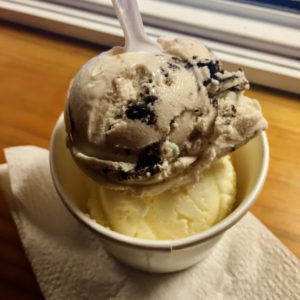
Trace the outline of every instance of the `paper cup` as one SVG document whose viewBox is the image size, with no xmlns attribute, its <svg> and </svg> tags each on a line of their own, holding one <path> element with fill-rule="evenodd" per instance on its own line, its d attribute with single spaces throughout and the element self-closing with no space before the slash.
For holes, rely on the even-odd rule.
<svg viewBox="0 0 300 300">
<path fill-rule="evenodd" d="M 184 238 L 173 240 L 149 240 L 131 237 L 113 231 L 97 223 L 88 216 L 85 204 L 88 196 L 87 183 L 87 177 L 78 167 L 73 160 L 69 151 L 66 146 L 66 136 L 63 115 L 57 121 L 51 140 L 50 153 L 50 164 L 53 181 L 59 195 L 67 208 L 75 218 L 97 235 L 109 253 L 122 262 L 126 264 L 141 270 L 160 273 L 178 271 L 190 267 L 205 258 L 227 230 L 231 228 L 250 208 L 256 199 L 264 183 L 267 173 L 269 158 L 269 152 L 267 138 L 264 132 L 236 151 L 232 155 L 237 175 L 237 206 L 232 213 L 223 220 L 206 231 Z"/>
</svg>

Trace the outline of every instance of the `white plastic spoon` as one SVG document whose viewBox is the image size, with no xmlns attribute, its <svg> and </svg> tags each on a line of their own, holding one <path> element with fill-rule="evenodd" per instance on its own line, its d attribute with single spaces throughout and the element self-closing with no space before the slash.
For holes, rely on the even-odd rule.
<svg viewBox="0 0 300 300">
<path fill-rule="evenodd" d="M 163 52 L 159 44 L 149 38 L 146 34 L 144 30 L 143 24 L 140 12 L 138 7 L 137 0 L 112 0 L 113 5 L 118 18 L 123 30 L 125 37 L 125 46 L 124 48 L 125 52 L 134 52 L 138 51 L 153 52 Z"/>
</svg>

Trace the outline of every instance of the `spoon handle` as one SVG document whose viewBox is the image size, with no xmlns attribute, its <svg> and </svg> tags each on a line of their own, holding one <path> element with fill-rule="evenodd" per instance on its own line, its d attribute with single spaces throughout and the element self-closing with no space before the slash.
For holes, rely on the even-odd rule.
<svg viewBox="0 0 300 300">
<path fill-rule="evenodd" d="M 148 38 L 144 30 L 143 23 L 140 12 L 138 7 L 137 0 L 112 0 L 113 5 L 118 18 L 123 30 L 125 37 L 125 52 L 136 51 L 153 51 L 157 52 L 161 51 L 160 45 Z"/>
</svg>

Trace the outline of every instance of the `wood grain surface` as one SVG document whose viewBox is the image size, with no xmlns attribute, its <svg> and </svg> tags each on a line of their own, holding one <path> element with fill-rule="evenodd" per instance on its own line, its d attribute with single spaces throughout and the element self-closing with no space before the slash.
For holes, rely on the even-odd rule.
<svg viewBox="0 0 300 300">
<path fill-rule="evenodd" d="M 63 108 L 69 82 L 83 63 L 103 50 L 100 46 L 87 43 L 0 21 L 0 163 L 5 163 L 3 148 L 18 145 L 35 145 L 48 148 L 51 132 L 55 123 Z M 268 176 L 264 187 L 257 201 L 251 210 L 296 256 L 300 257 L 300 105 L 299 96 L 294 95 L 256 86 L 253 86 L 251 91 L 247 92 L 249 96 L 259 99 L 265 116 L 269 123 L 268 135 L 270 146 L 270 166 Z M 0 299 L 41 299 L 42 295 L 40 291 L 23 249 L 3 194 L 0 190 Z"/>
</svg>

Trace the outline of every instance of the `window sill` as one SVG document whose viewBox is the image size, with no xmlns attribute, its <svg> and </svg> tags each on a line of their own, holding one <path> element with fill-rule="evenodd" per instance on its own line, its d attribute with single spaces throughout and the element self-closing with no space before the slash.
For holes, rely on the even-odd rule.
<svg viewBox="0 0 300 300">
<path fill-rule="evenodd" d="M 199 38 L 222 60 L 227 68 L 236 68 L 242 66 L 249 80 L 254 83 L 300 94 L 300 70 L 299 55 L 300 49 L 299 32 L 291 25 L 276 25 L 239 17 L 229 16 L 221 12 L 203 11 L 205 10 L 185 7 L 175 4 L 148 0 L 139 1 L 147 33 L 154 38 L 159 36 L 176 35 L 189 36 Z M 122 45 L 123 34 L 117 20 L 114 16 L 109 0 L 94 0 L 74 1 L 75 5 L 81 5 L 81 9 L 73 7 L 63 6 L 58 3 L 52 3 L 33 0 L 0 0 L 0 18 L 70 36 L 107 46 Z M 96 3 L 103 13 L 93 9 Z M 293 15 L 292 24 L 297 21 L 297 15 Z M 218 18 L 218 25 L 211 22 L 214 18 Z M 188 21 L 180 15 L 189 15 Z M 172 16 L 168 16 L 167 11 L 172 11 Z M 243 26 L 238 26 L 238 22 L 242 22 Z M 67 2 L 62 0 L 58 2 Z"/>
</svg>

